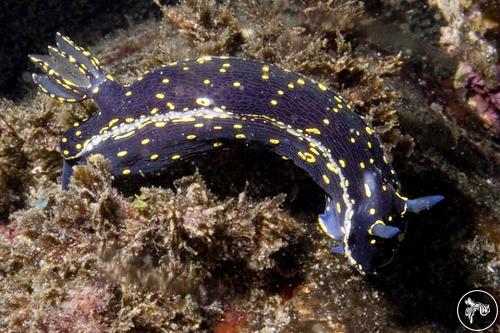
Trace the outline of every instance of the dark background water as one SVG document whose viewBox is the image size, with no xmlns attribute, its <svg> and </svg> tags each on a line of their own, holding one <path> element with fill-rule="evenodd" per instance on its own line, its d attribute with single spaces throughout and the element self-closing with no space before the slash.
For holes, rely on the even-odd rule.
<svg viewBox="0 0 500 333">
<path fill-rule="evenodd" d="M 86 44 L 92 44 L 95 36 L 104 36 L 118 29 L 127 27 L 131 24 L 153 17 L 160 18 L 160 9 L 150 0 L 115 0 L 111 1 L 95 0 L 77 0 L 73 1 L 65 0 L 6 0 L 0 2 L 0 96 L 18 100 L 28 93 L 31 82 L 28 69 L 32 68 L 27 56 L 31 53 L 44 53 L 47 45 L 53 44 L 54 35 L 58 30 Z M 162 5 L 177 2 L 172 0 L 163 0 Z"/>
</svg>

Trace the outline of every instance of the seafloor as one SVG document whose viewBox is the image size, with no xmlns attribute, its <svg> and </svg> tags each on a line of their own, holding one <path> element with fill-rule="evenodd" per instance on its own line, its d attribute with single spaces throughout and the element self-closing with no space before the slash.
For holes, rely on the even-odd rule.
<svg viewBox="0 0 500 333">
<path fill-rule="evenodd" d="M 180 162 L 162 175 L 128 182 L 112 181 L 108 162 L 96 155 L 86 167 L 78 167 L 70 192 L 60 190 L 61 160 L 57 143 L 69 123 L 96 111 L 93 103 L 61 104 L 43 95 L 31 94 L 21 100 L 0 99 L 0 332 L 13 332 L 452 332 L 461 330 L 455 311 L 457 302 L 466 291 L 478 288 L 491 292 L 500 301 L 500 190 L 499 145 L 500 73 L 496 42 L 500 36 L 500 7 L 495 1 L 393 0 L 268 1 L 264 0 L 215 2 L 190 0 L 173 7 L 158 5 L 160 16 L 102 36 L 92 26 L 95 44 L 90 48 L 108 71 L 124 83 L 130 83 L 143 72 L 170 61 L 202 55 L 229 55 L 263 60 L 307 75 L 342 93 L 377 131 L 403 183 L 403 193 L 411 197 L 440 193 L 447 198 L 439 206 L 410 219 L 406 239 L 393 263 L 374 276 L 362 276 L 349 266 L 344 257 L 329 254 L 332 241 L 322 234 L 314 220 L 325 204 L 322 191 L 302 171 L 270 153 L 241 147 Z"/>
</svg>

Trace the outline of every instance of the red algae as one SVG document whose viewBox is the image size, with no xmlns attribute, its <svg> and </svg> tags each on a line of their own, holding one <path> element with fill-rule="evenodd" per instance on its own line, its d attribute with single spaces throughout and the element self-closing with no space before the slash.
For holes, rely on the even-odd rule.
<svg viewBox="0 0 500 333">
<path fill-rule="evenodd" d="M 246 332 L 247 322 L 245 318 L 245 314 L 240 312 L 224 311 L 223 317 L 220 322 L 216 324 L 213 328 L 213 333 L 239 333 Z"/>
</svg>

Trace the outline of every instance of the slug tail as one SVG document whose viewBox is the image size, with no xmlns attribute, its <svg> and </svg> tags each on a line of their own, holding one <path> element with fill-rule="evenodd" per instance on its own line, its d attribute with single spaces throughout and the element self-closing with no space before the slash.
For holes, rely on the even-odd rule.
<svg viewBox="0 0 500 333">
<path fill-rule="evenodd" d="M 98 60 L 91 55 L 90 52 L 78 46 L 67 37 L 57 33 L 56 38 L 57 47 L 53 47 L 49 46 L 49 55 L 29 55 L 30 60 L 42 70 L 45 74 L 33 74 L 33 81 L 40 87 L 41 91 L 60 101 L 71 102 L 77 102 L 93 96 L 98 93 L 100 85 L 107 80 L 106 75 L 100 66 Z"/>
</svg>

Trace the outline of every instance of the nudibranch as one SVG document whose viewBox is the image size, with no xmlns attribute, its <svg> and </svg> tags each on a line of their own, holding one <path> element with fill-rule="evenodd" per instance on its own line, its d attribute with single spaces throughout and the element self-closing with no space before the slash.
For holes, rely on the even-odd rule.
<svg viewBox="0 0 500 333">
<path fill-rule="evenodd" d="M 206 56 L 174 62 L 147 73 L 130 85 L 122 85 L 104 72 L 96 58 L 63 35 L 56 34 L 57 47 L 49 47 L 49 55 L 31 55 L 30 59 L 43 70 L 44 75 L 33 74 L 33 80 L 43 92 L 62 102 L 77 102 L 91 97 L 100 110 L 87 119 L 76 122 L 65 133 L 61 143 L 63 161 L 63 188 L 68 188 L 73 166 L 84 163 L 91 154 L 101 154 L 112 162 L 114 177 L 153 173 L 178 160 L 213 149 L 220 149 L 229 143 L 258 144 L 293 162 L 308 173 L 326 193 L 326 210 L 319 217 L 319 224 L 324 232 L 341 244 L 332 248 L 332 252 L 344 254 L 352 265 L 362 273 L 371 272 L 390 262 L 404 236 L 406 228 L 405 214 L 427 209 L 444 198 L 437 195 L 410 200 L 399 193 L 400 185 L 375 133 L 341 96 L 322 84 L 296 73 L 262 62 L 222 56 Z"/>
</svg>

